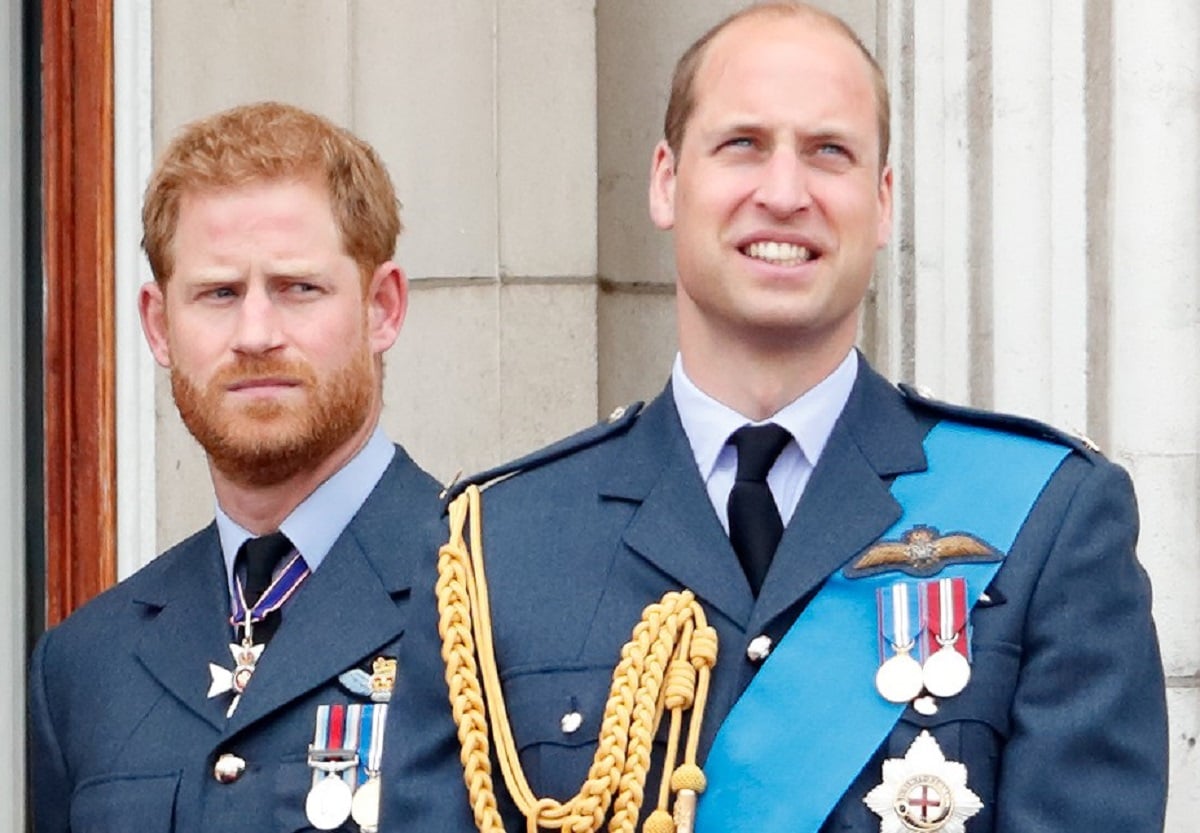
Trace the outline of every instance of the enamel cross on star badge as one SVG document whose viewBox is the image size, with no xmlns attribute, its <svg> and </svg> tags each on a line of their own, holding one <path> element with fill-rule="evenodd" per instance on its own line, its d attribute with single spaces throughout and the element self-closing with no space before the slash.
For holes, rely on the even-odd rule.
<svg viewBox="0 0 1200 833">
<path fill-rule="evenodd" d="M 883 763 L 883 782 L 865 795 L 864 802 L 881 818 L 880 833 L 964 833 L 964 822 L 982 809 L 983 803 L 967 786 L 967 769 L 963 764 L 946 760 L 935 739 L 926 731 L 921 731 L 903 758 L 889 759 Z"/>
</svg>

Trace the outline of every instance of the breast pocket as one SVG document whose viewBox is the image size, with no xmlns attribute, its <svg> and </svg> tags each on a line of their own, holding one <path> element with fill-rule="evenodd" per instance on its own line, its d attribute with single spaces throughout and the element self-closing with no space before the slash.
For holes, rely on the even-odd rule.
<svg viewBox="0 0 1200 833">
<path fill-rule="evenodd" d="M 505 680 L 506 701 L 521 762 L 531 786 L 539 797 L 550 797 L 563 802 L 575 795 L 587 777 L 596 749 L 598 736 L 611 684 L 612 667 L 565 669 L 514 673 Z"/>
<path fill-rule="evenodd" d="M 80 833 L 170 833 L 174 828 L 175 804 L 180 775 L 176 773 L 147 775 L 129 774 L 108 775 L 79 783 L 71 799 L 70 816 L 71 829 Z"/>
<path fill-rule="evenodd" d="M 968 687 L 958 696 L 936 700 L 936 713 L 924 715 L 911 708 L 907 710 L 887 743 L 887 757 L 903 757 L 912 741 L 920 731 L 927 730 L 933 735 L 946 759 L 964 764 L 968 773 L 967 787 L 983 801 L 984 809 L 971 821 L 978 830 L 990 830 L 999 772 L 1005 745 L 1012 731 L 1011 718 L 1012 703 L 1020 666 L 1019 649 L 1009 643 L 993 642 L 973 645 L 972 674 Z"/>
<path fill-rule="evenodd" d="M 275 800 L 275 823 L 272 829 L 284 833 L 298 833 L 316 830 L 306 816 L 306 801 L 313 784 L 313 770 L 308 766 L 307 755 L 294 755 L 284 759 L 279 764 L 275 774 L 274 796 Z M 348 818 L 340 826 L 334 829 L 334 833 L 358 833 L 358 826 Z"/>
</svg>

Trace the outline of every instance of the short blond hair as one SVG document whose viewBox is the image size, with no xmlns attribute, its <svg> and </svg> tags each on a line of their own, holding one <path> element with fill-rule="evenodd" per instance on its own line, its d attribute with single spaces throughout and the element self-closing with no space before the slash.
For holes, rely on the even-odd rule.
<svg viewBox="0 0 1200 833">
<path fill-rule="evenodd" d="M 876 101 L 877 121 L 880 145 L 880 170 L 886 165 L 890 142 L 890 99 L 884 75 L 877 61 L 854 31 L 840 17 L 802 2 L 766 2 L 753 5 L 729 16 L 712 27 L 688 47 L 675 66 L 664 124 L 664 137 L 674 156 L 678 161 L 687 124 L 695 108 L 695 80 L 711 42 L 729 26 L 741 20 L 759 16 L 782 17 L 790 16 L 808 18 L 830 26 L 846 36 L 858 49 L 867 61 L 871 69 Z"/>
<path fill-rule="evenodd" d="M 378 265 L 393 259 L 397 238 L 402 229 L 394 187 L 382 160 L 369 144 L 326 119 L 300 108 L 277 102 L 262 102 L 234 107 L 186 125 L 163 152 L 146 188 L 142 215 L 144 248 L 157 284 L 164 287 L 174 268 L 173 243 L 183 196 L 265 181 L 310 179 L 326 186 L 345 253 L 355 261 L 366 281 Z"/>
</svg>

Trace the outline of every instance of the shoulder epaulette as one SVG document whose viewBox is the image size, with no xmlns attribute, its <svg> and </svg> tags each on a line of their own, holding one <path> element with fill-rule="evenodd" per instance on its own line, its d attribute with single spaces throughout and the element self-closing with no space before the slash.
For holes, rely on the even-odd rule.
<svg viewBox="0 0 1200 833">
<path fill-rule="evenodd" d="M 626 406 L 618 407 L 604 419 L 589 427 L 529 454 L 468 477 L 457 479 L 443 491 L 444 507 L 450 503 L 470 485 L 478 485 L 482 487 L 522 472 L 531 470 L 578 452 L 627 431 L 643 408 L 644 402 L 638 401 Z"/>
<path fill-rule="evenodd" d="M 927 391 L 901 382 L 898 386 L 907 401 L 921 408 L 961 421 L 1009 431 L 1065 445 L 1086 456 L 1100 453 L 1100 447 L 1085 435 L 1062 430 L 1033 418 L 973 408 L 946 402 L 935 398 Z"/>
</svg>

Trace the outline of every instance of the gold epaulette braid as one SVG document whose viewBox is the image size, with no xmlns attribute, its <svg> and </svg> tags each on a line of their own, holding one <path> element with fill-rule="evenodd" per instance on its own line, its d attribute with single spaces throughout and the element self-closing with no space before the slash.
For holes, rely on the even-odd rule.
<svg viewBox="0 0 1200 833">
<path fill-rule="evenodd" d="M 717 653 L 717 635 L 690 591 L 672 592 L 647 608 L 621 653 L 613 674 L 594 758 L 580 791 L 565 803 L 534 795 L 522 770 L 506 709 L 495 656 L 489 602 L 483 566 L 481 503 L 479 488 L 471 486 L 450 505 L 450 537 L 439 553 L 437 591 L 442 649 L 451 706 L 457 726 L 464 776 L 477 828 L 482 833 L 503 833 L 491 773 L 488 711 L 500 769 L 512 799 L 526 819 L 528 833 L 557 828 L 575 833 L 596 833 L 611 809 L 610 833 L 633 833 L 642 806 L 655 735 L 665 708 L 671 714 L 658 806 L 643 825 L 646 833 L 690 833 L 696 796 L 705 789 L 704 775 L 695 762 L 711 672 Z M 682 764 L 676 767 L 684 711 L 691 710 Z M 667 808 L 671 791 L 676 793 L 674 818 Z M 465 537 L 469 519 L 470 547 Z"/>
</svg>

